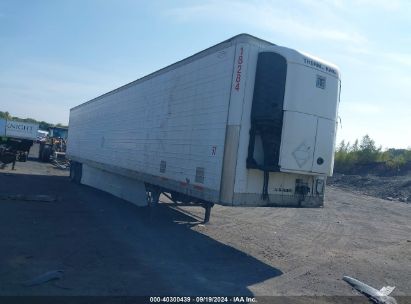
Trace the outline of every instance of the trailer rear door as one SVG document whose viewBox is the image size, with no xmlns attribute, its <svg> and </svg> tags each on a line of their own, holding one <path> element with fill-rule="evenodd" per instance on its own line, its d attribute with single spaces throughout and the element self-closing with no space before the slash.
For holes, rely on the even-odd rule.
<svg viewBox="0 0 411 304">
<path fill-rule="evenodd" d="M 297 112 L 289 111 L 285 111 L 282 138 L 281 150 L 279 163 L 281 170 L 304 171 L 311 171 L 316 140 L 317 118 L 315 116 Z"/>
<path fill-rule="evenodd" d="M 316 141 L 313 162 L 312 167 L 312 171 L 317 173 L 324 174 L 328 174 L 330 167 L 332 171 L 334 157 L 333 150 L 335 139 L 335 131 L 336 125 L 334 121 L 327 119 L 322 118 L 318 118 L 317 128 L 316 133 Z"/>
</svg>

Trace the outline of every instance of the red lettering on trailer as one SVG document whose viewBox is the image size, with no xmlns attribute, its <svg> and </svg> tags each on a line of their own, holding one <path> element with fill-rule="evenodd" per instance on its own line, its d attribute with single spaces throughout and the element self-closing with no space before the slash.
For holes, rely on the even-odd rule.
<svg viewBox="0 0 411 304">
<path fill-rule="evenodd" d="M 240 48 L 240 53 L 237 60 L 236 76 L 235 83 L 235 90 L 239 91 L 240 89 L 241 77 L 241 73 L 243 61 L 243 47 Z"/>
<path fill-rule="evenodd" d="M 200 191 L 203 191 L 205 189 L 203 187 L 198 185 L 194 185 L 194 188 Z"/>
</svg>

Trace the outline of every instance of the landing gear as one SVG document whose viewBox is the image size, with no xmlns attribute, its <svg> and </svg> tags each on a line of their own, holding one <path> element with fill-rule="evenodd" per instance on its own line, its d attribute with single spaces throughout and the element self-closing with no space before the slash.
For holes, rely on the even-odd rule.
<svg viewBox="0 0 411 304">
<path fill-rule="evenodd" d="M 160 188 L 156 186 L 148 184 L 145 184 L 146 192 L 147 206 L 152 207 L 154 207 L 158 205 L 160 196 L 162 192 Z"/>
<path fill-rule="evenodd" d="M 214 205 L 214 203 L 206 203 L 202 206 L 205 208 L 205 214 L 203 223 L 205 224 L 209 222 L 210 217 L 211 213 L 211 209 Z"/>
<path fill-rule="evenodd" d="M 184 194 L 175 192 L 153 185 L 149 184 L 145 184 L 146 189 L 147 205 L 150 207 L 154 207 L 158 205 L 160 195 L 162 194 L 168 198 L 169 200 L 173 202 L 173 206 L 179 207 L 184 206 L 202 206 L 205 210 L 203 223 L 205 224 L 209 222 L 211 214 L 211 209 L 214 205 L 214 203 L 202 201 L 199 201 L 194 198 Z"/>
</svg>

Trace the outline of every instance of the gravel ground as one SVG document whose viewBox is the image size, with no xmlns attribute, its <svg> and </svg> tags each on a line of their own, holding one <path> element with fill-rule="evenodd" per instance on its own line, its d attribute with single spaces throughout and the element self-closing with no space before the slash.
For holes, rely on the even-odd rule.
<svg viewBox="0 0 411 304">
<path fill-rule="evenodd" d="M 199 224 L 204 210 L 194 207 L 176 208 L 163 204 L 154 209 L 142 208 L 86 186 L 70 184 L 66 172 L 46 164 L 30 161 L 26 163 L 17 163 L 15 172 L 7 168 L 0 172 L 0 194 L 51 195 L 58 199 L 53 202 L 0 199 L 0 295 L 220 295 L 277 296 L 352 296 L 357 294 L 342 280 L 342 275 L 350 275 L 378 288 L 387 285 L 396 286 L 393 297 L 411 296 L 411 205 L 403 203 L 395 203 L 333 187 L 328 187 L 325 207 L 320 209 L 266 208 L 238 208 L 217 206 L 213 207 L 210 225 Z M 29 287 L 24 282 L 50 270 L 63 270 L 65 275 L 59 280 Z M 410 298 L 405 297 L 398 303 L 411 303 Z M 323 300 L 332 303 L 344 300 Z M 313 302 L 321 302 L 318 298 Z"/>
</svg>

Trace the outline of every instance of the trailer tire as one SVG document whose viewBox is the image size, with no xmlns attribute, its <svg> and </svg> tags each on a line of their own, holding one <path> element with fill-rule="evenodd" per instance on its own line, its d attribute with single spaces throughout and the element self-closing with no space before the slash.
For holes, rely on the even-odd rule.
<svg viewBox="0 0 411 304">
<path fill-rule="evenodd" d="M 75 162 L 71 162 L 70 167 L 70 173 L 69 178 L 70 182 L 74 182 L 75 172 L 75 164 L 76 164 Z"/>
<path fill-rule="evenodd" d="M 70 174 L 69 178 L 71 182 L 78 184 L 82 183 L 81 182 L 82 174 L 82 164 L 77 162 L 72 161 L 70 167 Z"/>
<path fill-rule="evenodd" d="M 40 162 L 42 158 L 42 153 L 44 146 L 44 144 L 40 143 L 39 145 L 39 149 L 38 158 Z"/>
<path fill-rule="evenodd" d="M 19 161 L 22 162 L 26 162 L 27 160 L 27 156 L 26 152 L 23 152 L 23 153 L 19 155 Z"/>
<path fill-rule="evenodd" d="M 49 145 L 44 145 L 42 149 L 41 148 L 40 159 L 43 162 L 48 162 L 50 161 L 50 157 L 52 153 L 52 147 Z"/>
</svg>

